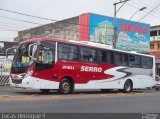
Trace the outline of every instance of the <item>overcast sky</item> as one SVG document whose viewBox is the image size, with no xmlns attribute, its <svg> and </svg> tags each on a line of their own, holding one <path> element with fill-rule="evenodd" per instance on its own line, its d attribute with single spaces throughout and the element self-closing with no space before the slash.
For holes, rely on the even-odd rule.
<svg viewBox="0 0 160 119">
<path fill-rule="evenodd" d="M 0 0 L 0 8 L 19 12 L 42 17 L 49 18 L 57 20 L 60 20 L 72 17 L 77 16 L 83 13 L 94 13 L 113 17 L 114 12 L 114 8 L 113 3 L 121 0 Z M 117 17 L 121 18 L 128 19 L 137 11 L 141 8 L 143 7 L 147 7 L 147 9 L 143 11 L 139 11 L 132 19 L 133 21 L 137 21 L 145 23 L 152 25 L 150 26 L 156 25 L 160 25 L 160 9 L 159 11 L 160 5 L 160 1 L 158 0 L 130 0 L 123 6 L 117 14 Z M 36 24 L 26 23 L 18 21 L 6 19 L 1 17 L 6 17 L 18 19 L 28 21 L 34 22 L 40 24 L 44 24 L 49 23 L 52 21 L 42 20 L 38 19 L 24 16 L 6 12 L 2 11 L 0 11 L 0 41 L 13 41 L 13 40 L 17 35 L 18 31 L 19 31 L 37 26 Z M 143 16 L 147 16 L 145 18 L 140 21 L 140 20 Z M 13 31 L 7 31 L 9 30 L 15 30 Z M 120 5 L 116 6 L 119 7 Z"/>
</svg>

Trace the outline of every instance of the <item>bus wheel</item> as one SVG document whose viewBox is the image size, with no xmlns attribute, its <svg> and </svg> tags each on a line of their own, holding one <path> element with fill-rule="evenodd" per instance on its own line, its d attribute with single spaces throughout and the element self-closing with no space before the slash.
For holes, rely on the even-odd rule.
<svg viewBox="0 0 160 119">
<path fill-rule="evenodd" d="M 39 90 L 43 93 L 49 93 L 50 91 L 50 89 L 41 89 Z"/>
<path fill-rule="evenodd" d="M 70 81 L 66 78 L 62 80 L 59 86 L 59 91 L 57 91 L 61 94 L 68 94 L 72 93 L 72 85 Z"/>
<path fill-rule="evenodd" d="M 131 80 L 127 80 L 124 85 L 124 87 L 123 92 L 126 93 L 130 93 L 131 92 L 133 88 L 132 81 Z"/>
</svg>

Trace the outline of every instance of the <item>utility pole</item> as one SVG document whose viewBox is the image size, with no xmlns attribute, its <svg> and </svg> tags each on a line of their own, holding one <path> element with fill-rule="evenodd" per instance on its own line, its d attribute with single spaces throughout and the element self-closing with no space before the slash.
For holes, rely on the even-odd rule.
<svg viewBox="0 0 160 119">
<path fill-rule="evenodd" d="M 118 19 L 116 17 L 117 13 L 124 5 L 127 1 L 131 1 L 129 0 L 123 0 L 125 1 L 120 0 L 120 1 L 113 4 L 114 6 L 114 35 L 113 46 L 114 50 L 116 48 L 117 36 L 117 23 L 116 19 Z M 123 3 L 119 9 L 117 11 L 116 5 L 119 4 L 120 4 Z"/>
</svg>

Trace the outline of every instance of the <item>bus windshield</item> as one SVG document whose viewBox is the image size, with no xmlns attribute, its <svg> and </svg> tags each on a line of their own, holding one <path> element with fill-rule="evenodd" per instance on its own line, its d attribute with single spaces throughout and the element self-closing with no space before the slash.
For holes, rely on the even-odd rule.
<svg viewBox="0 0 160 119">
<path fill-rule="evenodd" d="M 12 71 L 15 72 L 13 71 L 23 72 L 29 68 L 27 67 L 30 67 L 34 62 L 34 60 L 33 59 L 29 57 L 28 49 L 30 44 L 24 44 L 20 45 L 17 49 L 17 51 L 13 60 L 11 72 Z M 32 51 L 30 52 L 35 52 L 35 51 L 32 47 Z"/>
</svg>

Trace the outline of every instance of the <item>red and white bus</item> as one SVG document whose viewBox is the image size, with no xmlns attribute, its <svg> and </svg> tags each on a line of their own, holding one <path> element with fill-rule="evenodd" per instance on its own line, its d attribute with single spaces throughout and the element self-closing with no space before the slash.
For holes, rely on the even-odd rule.
<svg viewBox="0 0 160 119">
<path fill-rule="evenodd" d="M 103 91 L 107 91 L 113 89 L 117 89 L 122 90 L 125 92 L 130 92 L 134 89 L 141 89 L 153 87 L 155 84 L 155 59 L 153 56 L 141 54 L 135 52 L 131 52 L 116 50 L 111 48 L 107 48 L 107 46 L 94 43 L 70 41 L 56 39 L 50 38 L 37 38 L 22 42 L 17 48 L 17 51 L 13 60 L 11 71 L 10 79 L 10 83 L 12 86 L 26 88 L 39 89 L 44 92 L 48 92 L 53 89 L 55 89 L 64 94 L 71 93 L 76 89 L 100 89 Z"/>
</svg>

